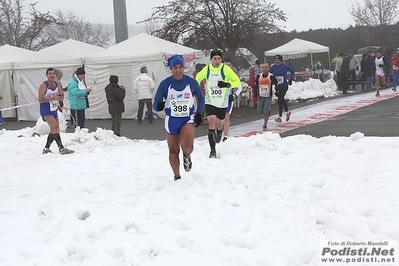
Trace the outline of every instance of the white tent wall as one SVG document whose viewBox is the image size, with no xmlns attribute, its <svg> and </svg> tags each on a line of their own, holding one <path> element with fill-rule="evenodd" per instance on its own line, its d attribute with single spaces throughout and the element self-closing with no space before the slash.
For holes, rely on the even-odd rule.
<svg viewBox="0 0 399 266">
<path fill-rule="evenodd" d="M 47 78 L 45 73 L 47 68 L 43 69 L 24 69 L 22 70 L 18 69 L 14 71 L 14 87 L 16 91 L 17 95 L 18 105 L 18 116 L 17 114 L 18 121 L 36 121 L 40 117 L 40 113 L 39 102 L 37 101 L 38 93 L 38 89 L 41 83 L 48 79 Z M 72 74 L 79 66 L 71 66 L 69 67 L 60 67 L 64 74 L 64 76 L 61 81 L 62 86 L 67 86 Z M 68 109 L 68 101 L 65 101 L 66 105 L 66 109 Z"/>
<path fill-rule="evenodd" d="M 75 70 L 79 67 L 83 65 L 87 56 L 103 51 L 104 48 L 70 39 L 43 49 L 32 55 L 27 56 L 19 60 L 14 63 L 14 84 L 19 106 L 17 110 L 17 114 L 18 120 L 31 121 L 36 121 L 40 115 L 39 104 L 37 101 L 37 94 L 40 84 L 47 79 L 45 72 L 50 67 L 63 70 L 64 76 L 61 82 L 63 86 L 67 86 Z M 66 110 L 69 110 L 69 101 L 65 100 Z"/>
<path fill-rule="evenodd" d="M 125 111 L 122 118 L 137 119 L 138 103 L 137 95 L 133 88 L 134 81 L 140 74 L 140 67 L 146 66 L 150 75 L 154 80 L 155 85 L 154 96 L 160 82 L 172 73 L 165 68 L 165 59 L 168 55 L 179 54 L 186 55 L 187 59 L 186 66 L 193 67 L 187 70 L 186 74 L 192 76 L 195 63 L 203 57 L 203 52 L 158 38 L 145 33 L 141 33 L 111 47 L 105 50 L 87 57 L 85 62 L 86 76 L 86 84 L 90 86 L 90 79 L 96 78 L 97 83 L 93 86 L 97 88 L 89 95 L 90 108 L 86 112 L 86 118 L 93 119 L 110 118 L 108 111 L 108 105 L 106 101 L 104 88 L 109 82 L 109 76 L 112 74 L 119 76 L 119 84 L 126 86 Z M 159 112 L 159 116 L 163 116 L 163 112 Z M 189 59 L 197 58 L 194 61 Z M 189 61 L 194 64 L 187 63 Z"/>
<path fill-rule="evenodd" d="M 35 52 L 6 44 L 0 47 L 0 93 L 3 97 L 0 104 L 2 109 L 6 109 L 2 111 L 2 116 L 6 118 L 12 117 L 16 117 L 17 112 L 15 108 L 16 102 L 15 95 L 15 91 L 13 83 L 13 70 L 14 62 L 20 59 L 30 55 L 35 54 Z M 8 108 L 13 108 L 9 110 Z"/>
<path fill-rule="evenodd" d="M 0 94 L 3 98 L 0 105 L 1 109 L 11 108 L 15 106 L 15 96 L 13 83 L 12 78 L 12 70 L 0 70 L 0 79 L 1 83 L 0 90 Z M 14 117 L 16 116 L 16 110 L 15 108 L 13 109 L 3 110 L 1 115 L 5 118 Z"/>
<path fill-rule="evenodd" d="M 108 106 L 105 95 L 105 88 L 109 81 L 110 75 L 117 75 L 119 78 L 119 84 L 126 86 L 126 96 L 124 101 L 125 107 L 125 111 L 123 114 L 123 118 L 128 119 L 136 119 L 138 110 L 138 97 L 133 87 L 134 81 L 140 74 L 140 68 L 146 65 L 150 76 L 154 79 L 155 87 L 153 97 L 154 97 L 160 82 L 167 77 L 171 75 L 171 72 L 165 70 L 165 67 L 162 60 L 155 60 L 157 61 L 135 62 L 131 64 L 115 65 L 86 65 L 86 82 L 87 86 L 92 86 L 96 88 L 89 96 L 90 107 L 86 112 L 86 119 L 97 119 L 110 118 L 110 115 L 108 111 Z M 189 69 L 186 74 L 191 76 L 194 70 L 195 69 Z M 96 79 L 97 83 L 93 84 L 94 76 Z M 163 116 L 163 112 L 159 112 L 159 116 Z"/>
</svg>

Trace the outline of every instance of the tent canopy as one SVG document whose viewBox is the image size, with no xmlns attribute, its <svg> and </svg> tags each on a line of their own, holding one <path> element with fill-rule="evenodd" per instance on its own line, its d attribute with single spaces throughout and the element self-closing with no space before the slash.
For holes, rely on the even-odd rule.
<svg viewBox="0 0 399 266">
<path fill-rule="evenodd" d="M 263 52 L 265 56 L 274 56 L 278 54 L 283 55 L 297 54 L 306 53 L 316 53 L 329 52 L 329 47 L 323 46 L 319 44 L 313 42 L 307 41 L 300 39 L 296 38 L 291 41 L 281 46 L 271 50 Z"/>
<path fill-rule="evenodd" d="M 167 41 L 144 33 L 136 35 L 105 50 L 92 55 L 86 58 L 86 64 L 129 64 L 137 62 L 154 61 L 162 60 L 165 53 L 172 54 L 190 54 L 195 53 L 198 59 L 202 57 L 202 52 L 198 50 Z"/>
<path fill-rule="evenodd" d="M 278 54 L 279 54 L 286 58 L 298 58 L 297 55 L 310 53 L 311 55 L 311 63 L 313 60 L 313 53 L 320 53 L 327 52 L 328 54 L 328 62 L 331 62 L 330 58 L 329 47 L 323 46 L 319 44 L 312 42 L 296 38 L 291 41 L 281 46 L 271 50 L 263 52 L 265 56 L 274 56 Z"/>
<path fill-rule="evenodd" d="M 9 45 L 8 46 L 7 44 L 0 47 L 0 70 L 11 70 L 13 67 L 14 62 L 19 60 L 30 55 L 36 54 L 34 53 L 36 52 Z"/>
<path fill-rule="evenodd" d="M 39 51 L 32 55 L 23 58 L 15 63 L 15 69 L 35 69 L 53 67 L 58 67 L 77 66 L 84 65 L 85 58 L 89 55 L 105 50 L 104 48 L 71 39 L 62 42 L 43 49 Z"/>
</svg>

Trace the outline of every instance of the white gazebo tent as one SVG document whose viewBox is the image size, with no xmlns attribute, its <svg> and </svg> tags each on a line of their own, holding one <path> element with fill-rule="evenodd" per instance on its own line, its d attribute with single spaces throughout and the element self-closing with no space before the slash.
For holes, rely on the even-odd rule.
<svg viewBox="0 0 399 266">
<path fill-rule="evenodd" d="M 75 70 L 79 67 L 85 64 L 85 58 L 90 55 L 105 50 L 104 48 L 74 40 L 70 39 L 43 49 L 32 55 L 23 58 L 15 62 L 14 67 L 14 85 L 16 89 L 18 100 L 20 106 L 18 109 L 18 120 L 32 121 L 36 121 L 40 115 L 39 109 L 39 105 L 37 102 L 37 93 L 39 85 L 46 79 L 45 73 L 47 68 L 52 67 L 63 70 L 64 76 L 61 82 L 63 86 L 67 86 Z M 68 105 L 68 100 L 64 102 Z"/>
<path fill-rule="evenodd" d="M 313 54 L 316 53 L 324 53 L 324 52 L 328 53 L 328 62 L 330 62 L 330 58 L 329 47 L 325 46 L 312 42 L 296 38 L 289 42 L 279 47 L 264 52 L 265 57 L 266 56 L 274 56 L 278 54 L 279 54 L 286 58 L 296 58 L 297 55 L 308 53 L 311 55 L 311 63 L 313 60 Z"/>
<path fill-rule="evenodd" d="M 1 84 L 0 89 L 0 94 L 3 98 L 1 108 L 4 109 L 2 112 L 3 117 L 16 117 L 16 109 L 14 108 L 16 100 L 15 97 L 15 91 L 12 78 L 14 66 L 14 62 L 24 57 L 34 54 L 35 52 L 6 44 L 0 47 L 0 80 Z"/>
<path fill-rule="evenodd" d="M 158 38 L 144 33 L 140 33 L 101 52 L 91 55 L 86 58 L 86 73 L 96 74 L 96 85 L 101 91 L 102 95 L 98 95 L 99 104 L 93 108 L 91 106 L 86 113 L 86 117 L 91 118 L 109 118 L 108 107 L 105 97 L 104 88 L 109 82 L 109 77 L 111 74 L 119 76 L 119 84 L 123 85 L 127 88 L 125 100 L 125 111 L 122 118 L 136 118 L 137 114 L 138 106 L 137 94 L 133 89 L 134 80 L 140 75 L 140 68 L 146 66 L 150 75 L 154 80 L 155 86 L 154 95 L 160 82 L 166 77 L 172 75 L 169 69 L 166 65 L 168 56 L 175 54 L 180 54 L 184 55 L 186 64 L 186 71 L 189 76 L 194 70 L 194 66 L 203 56 L 202 51 L 191 48 Z"/>
</svg>

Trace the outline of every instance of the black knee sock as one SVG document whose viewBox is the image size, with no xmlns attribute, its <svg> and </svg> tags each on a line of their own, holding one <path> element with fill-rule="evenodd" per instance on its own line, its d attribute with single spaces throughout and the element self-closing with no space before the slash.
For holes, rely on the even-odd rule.
<svg viewBox="0 0 399 266">
<path fill-rule="evenodd" d="M 215 130 L 209 130 L 208 133 L 208 138 L 211 149 L 211 150 L 215 150 L 216 136 Z"/>
<path fill-rule="evenodd" d="M 59 133 L 57 134 L 53 134 L 53 137 L 57 144 L 59 148 L 60 149 L 64 148 L 64 147 L 61 140 L 60 134 Z"/>
<path fill-rule="evenodd" d="M 54 139 L 53 135 L 50 133 L 48 135 L 47 141 L 45 147 L 46 148 L 50 148 L 51 145 Z"/>
</svg>

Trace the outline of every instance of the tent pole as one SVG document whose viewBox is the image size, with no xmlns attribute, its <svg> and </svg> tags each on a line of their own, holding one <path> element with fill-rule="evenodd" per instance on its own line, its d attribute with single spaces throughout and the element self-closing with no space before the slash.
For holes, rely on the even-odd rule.
<svg viewBox="0 0 399 266">
<path fill-rule="evenodd" d="M 331 66 L 330 53 L 328 49 L 328 63 L 330 67 L 330 71 L 331 70 Z"/>
<path fill-rule="evenodd" d="M 313 53 L 311 53 L 311 58 L 310 65 L 312 69 L 313 57 Z"/>
</svg>

